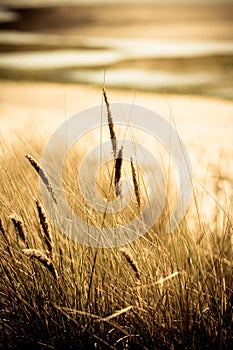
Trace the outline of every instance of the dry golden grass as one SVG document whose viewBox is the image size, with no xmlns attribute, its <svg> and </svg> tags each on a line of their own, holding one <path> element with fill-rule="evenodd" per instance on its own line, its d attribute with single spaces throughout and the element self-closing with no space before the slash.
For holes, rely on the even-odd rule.
<svg viewBox="0 0 233 350">
<path fill-rule="evenodd" d="M 114 181 L 115 185 L 116 195 L 117 196 L 121 195 L 120 181 L 121 177 L 122 166 L 123 158 L 123 146 L 118 152 L 117 157 L 115 161 L 115 176 Z"/>
<path fill-rule="evenodd" d="M 103 92 L 104 100 L 106 105 L 107 111 L 107 116 L 109 129 L 111 142 L 112 142 L 112 147 L 114 158 L 115 160 L 117 156 L 117 139 L 114 127 L 114 124 L 112 114 L 110 107 L 110 104 L 108 98 L 107 93 L 105 89 L 106 88 L 103 88 Z"/>
<path fill-rule="evenodd" d="M 45 173 L 45 172 L 41 166 L 34 157 L 28 154 L 25 154 L 25 156 L 28 160 L 32 166 L 39 175 L 42 180 L 46 186 L 54 201 L 57 205 L 57 200 L 55 196 L 54 192 L 47 176 Z"/>
<path fill-rule="evenodd" d="M 0 218 L 1 243 L 0 282 L 0 327 L 1 331 L 0 340 L 3 349 L 121 349 L 178 349 L 231 349 L 233 336 L 232 306 L 233 302 L 232 249 L 232 215 L 224 201 L 224 187 L 220 187 L 221 181 L 220 176 L 216 177 L 215 210 L 212 223 L 207 222 L 201 208 L 201 198 L 194 190 L 194 198 L 187 216 L 172 234 L 168 234 L 164 231 L 170 210 L 164 211 L 159 220 L 147 233 L 126 247 L 106 249 L 82 246 L 57 230 L 53 223 L 49 221 L 42 206 L 38 185 L 38 177 L 23 159 L 20 148 L 5 159 L 0 160 L 1 207 Z M 136 168 L 131 160 L 131 179 L 138 205 L 142 189 L 138 182 Z M 129 216 L 125 213 L 106 221 L 105 225 L 127 224 Z M 103 224 L 103 217 L 87 212 L 82 218 L 93 225 Z M 16 212 L 20 217 L 23 233 L 12 227 L 9 217 L 12 212 Z M 111 186 L 115 162 L 105 182 Z M 83 203 L 73 201 L 74 209 Z M 228 193 L 229 197 L 233 203 L 233 193 Z M 82 234 L 87 235 L 89 230 L 84 230 Z M 232 179 L 225 173 L 228 182 Z M 39 168 L 38 161 L 34 168 Z"/>
<path fill-rule="evenodd" d="M 22 219 L 15 214 L 14 214 L 10 216 L 11 221 L 12 221 L 16 231 L 21 239 L 22 239 L 23 242 L 26 243 L 26 235 L 25 230 Z"/>
<path fill-rule="evenodd" d="M 121 251 L 123 256 L 124 256 L 126 260 L 129 264 L 134 272 L 136 277 L 139 282 L 140 279 L 140 273 L 137 263 L 129 252 L 126 252 L 128 251 L 122 248 L 119 250 Z"/>
<path fill-rule="evenodd" d="M 33 249 L 23 249 L 22 252 L 25 255 L 33 259 L 37 260 L 42 263 L 41 264 L 51 272 L 55 279 L 58 279 L 58 276 L 57 271 L 54 264 L 51 259 L 48 258 L 44 253 L 39 250 Z"/>
<path fill-rule="evenodd" d="M 135 169 L 132 158 L 131 159 L 131 165 L 132 177 L 134 186 L 134 190 L 138 206 L 140 209 L 141 203 L 141 199 L 139 185 L 138 183 Z"/>
<path fill-rule="evenodd" d="M 50 225 L 46 214 L 45 210 L 40 202 L 36 199 L 35 200 L 36 204 L 39 218 L 40 222 L 44 235 L 44 240 L 48 250 L 51 260 L 53 261 L 54 257 L 53 256 L 53 252 L 54 248 Z"/>
</svg>

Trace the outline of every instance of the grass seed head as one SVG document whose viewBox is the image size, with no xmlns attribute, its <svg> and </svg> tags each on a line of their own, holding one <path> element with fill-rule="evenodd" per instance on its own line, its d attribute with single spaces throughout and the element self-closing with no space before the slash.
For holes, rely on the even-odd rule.
<svg viewBox="0 0 233 350">
<path fill-rule="evenodd" d="M 121 147 L 118 153 L 117 157 L 115 161 L 115 182 L 116 196 L 117 196 L 121 195 L 121 191 L 120 184 L 121 174 L 123 158 L 122 159 L 123 153 L 123 147 Z"/>
<path fill-rule="evenodd" d="M 39 261 L 47 270 L 49 270 L 56 280 L 57 278 L 58 280 L 58 274 L 55 266 L 52 260 L 45 255 L 44 253 L 39 250 L 35 249 L 23 249 L 22 251 L 24 255 L 25 255 L 31 258 L 32 259 Z"/>
<path fill-rule="evenodd" d="M 17 215 L 16 214 L 12 214 L 10 217 L 11 220 L 17 233 L 24 243 L 26 242 L 26 235 L 23 222 L 21 218 Z"/>
<path fill-rule="evenodd" d="M 121 247 L 120 251 L 133 270 L 138 281 L 140 280 L 140 271 L 138 267 L 137 263 L 130 253 L 124 249 L 122 248 Z"/>
<path fill-rule="evenodd" d="M 47 247 L 49 254 L 50 257 L 53 261 L 53 242 L 52 238 L 50 225 L 46 214 L 45 210 L 40 202 L 36 199 L 35 200 L 36 204 L 39 218 L 42 229 L 43 230 L 45 243 Z"/>
<path fill-rule="evenodd" d="M 25 154 L 25 156 L 28 160 L 32 166 L 39 175 L 40 177 L 44 183 L 52 198 L 55 203 L 56 204 L 57 204 L 57 200 L 51 185 L 49 180 L 45 172 L 41 166 L 37 161 L 35 158 L 28 154 Z"/>
<path fill-rule="evenodd" d="M 117 139 L 116 134 L 114 128 L 114 124 L 112 116 L 112 112 L 111 111 L 109 102 L 105 88 L 103 88 L 103 92 L 104 100 L 106 105 L 107 111 L 108 123 L 110 135 L 111 143 L 112 143 L 112 147 L 114 158 L 115 160 L 117 156 Z"/>
<path fill-rule="evenodd" d="M 138 183 L 135 169 L 132 158 L 131 159 L 131 168 L 133 182 L 135 195 L 139 209 L 141 205 L 141 199 L 139 185 Z"/>
</svg>

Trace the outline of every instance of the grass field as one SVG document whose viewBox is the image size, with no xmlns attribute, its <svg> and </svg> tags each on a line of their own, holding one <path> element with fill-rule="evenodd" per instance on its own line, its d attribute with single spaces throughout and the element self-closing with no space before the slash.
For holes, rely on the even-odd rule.
<svg viewBox="0 0 233 350">
<path fill-rule="evenodd" d="M 217 169 L 213 169 L 212 191 L 204 195 L 212 200 L 210 220 L 206 221 L 206 213 L 203 209 L 204 200 L 195 187 L 190 208 L 184 220 L 172 234 L 166 234 L 165 229 L 170 208 L 166 207 L 159 220 L 152 229 L 139 239 L 125 247 L 103 249 L 83 246 L 73 241 L 58 231 L 48 219 L 41 203 L 39 187 L 39 177 L 23 153 L 30 153 L 40 162 L 43 147 L 35 134 L 24 143 L 22 136 L 18 146 L 2 141 L 0 167 L 0 196 L 1 266 L 0 298 L 1 306 L 0 340 L 3 349 L 231 349 L 233 336 L 233 318 L 232 234 L 233 226 L 231 213 L 233 196 L 232 187 L 232 175 L 224 169 L 219 161 Z M 95 225 L 103 224 L 105 218 L 86 213 L 83 218 L 92 221 Z M 72 163 L 67 162 L 67 174 L 72 173 Z M 127 216 L 120 216 L 123 225 L 128 220 Z M 79 200 L 77 206 L 82 209 L 86 206 Z M 110 166 L 110 177 L 114 172 L 114 164 Z M 106 185 L 112 186 L 106 177 Z M 113 217 L 113 224 L 118 220 Z"/>
</svg>

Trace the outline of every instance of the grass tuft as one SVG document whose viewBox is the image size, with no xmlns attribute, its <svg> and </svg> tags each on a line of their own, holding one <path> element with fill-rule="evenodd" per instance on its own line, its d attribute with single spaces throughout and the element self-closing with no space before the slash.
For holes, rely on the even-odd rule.
<svg viewBox="0 0 233 350">
<path fill-rule="evenodd" d="M 131 166 L 124 163 L 124 169 L 134 186 L 134 197 L 137 203 L 133 201 L 119 213 L 99 212 L 95 209 L 91 210 L 82 196 L 75 196 L 76 182 L 72 188 L 71 174 L 77 174 L 76 162 L 67 163 L 67 172 L 70 176 L 68 180 L 63 178 L 64 186 L 71 189 L 73 210 L 84 223 L 78 234 L 89 237 L 91 225 L 99 228 L 100 234 L 104 228 L 110 228 L 117 236 L 117 228 L 123 229 L 126 224 L 129 229 L 125 232 L 140 237 L 123 248 L 110 248 L 106 249 L 84 246 L 69 238 L 74 237 L 76 233 L 71 220 L 66 221 L 67 236 L 63 234 L 55 227 L 51 228 L 45 210 L 39 200 L 38 184 L 25 161 L 20 162 L 22 149 L 16 149 L 7 156 L 0 159 L 0 182 L 1 186 L 0 201 L 1 208 L 0 233 L 0 348 L 17 350 L 26 349 L 66 349 L 133 350 L 137 349 L 152 350 L 201 350 L 218 349 L 225 350 L 232 349 L 233 329 L 233 303 L 232 244 L 233 224 L 231 210 L 233 201 L 232 176 L 227 172 L 215 177 L 211 199 L 215 198 L 213 209 L 208 207 L 211 220 L 207 220 L 203 201 L 209 199 L 208 194 L 197 193 L 186 216 L 173 233 L 167 234 L 164 229 L 170 216 L 170 203 L 173 203 L 173 197 L 167 199 L 167 206 L 154 226 L 142 236 L 134 221 L 142 201 L 147 198 L 145 186 L 139 186 L 139 175 L 131 158 Z M 114 191 L 120 183 L 122 168 L 122 148 L 117 153 L 117 141 L 108 99 L 104 89 L 104 96 L 107 107 L 109 128 L 113 149 L 115 165 L 106 171 L 101 185 L 107 192 L 110 184 Z M 48 180 L 39 163 L 29 155 L 25 156 L 45 183 L 52 196 L 53 192 Z M 17 216 L 8 217 L 15 211 L 19 212 L 24 221 Z M 140 214 L 142 229 L 147 217 Z M 58 220 L 66 220 L 66 213 L 61 213 Z M 32 198 L 36 198 L 37 212 L 35 216 L 35 206 Z M 211 188 L 211 178 L 207 182 Z M 113 175 L 115 171 L 115 189 Z M 37 153 L 43 152 L 40 148 Z"/>
</svg>

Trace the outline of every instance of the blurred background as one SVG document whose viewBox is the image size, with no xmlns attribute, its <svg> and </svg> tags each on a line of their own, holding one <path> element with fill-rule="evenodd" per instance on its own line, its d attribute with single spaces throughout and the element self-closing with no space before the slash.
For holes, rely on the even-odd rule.
<svg viewBox="0 0 233 350">
<path fill-rule="evenodd" d="M 107 86 L 113 88 L 156 92 L 208 96 L 233 99 L 233 2 L 221 0 L 184 1 L 164 0 L 139 1 L 135 0 L 118 1 L 110 0 L 71 0 L 0 0 L 0 81 L 32 81 L 87 84 L 101 86 L 105 78 Z"/>
</svg>

